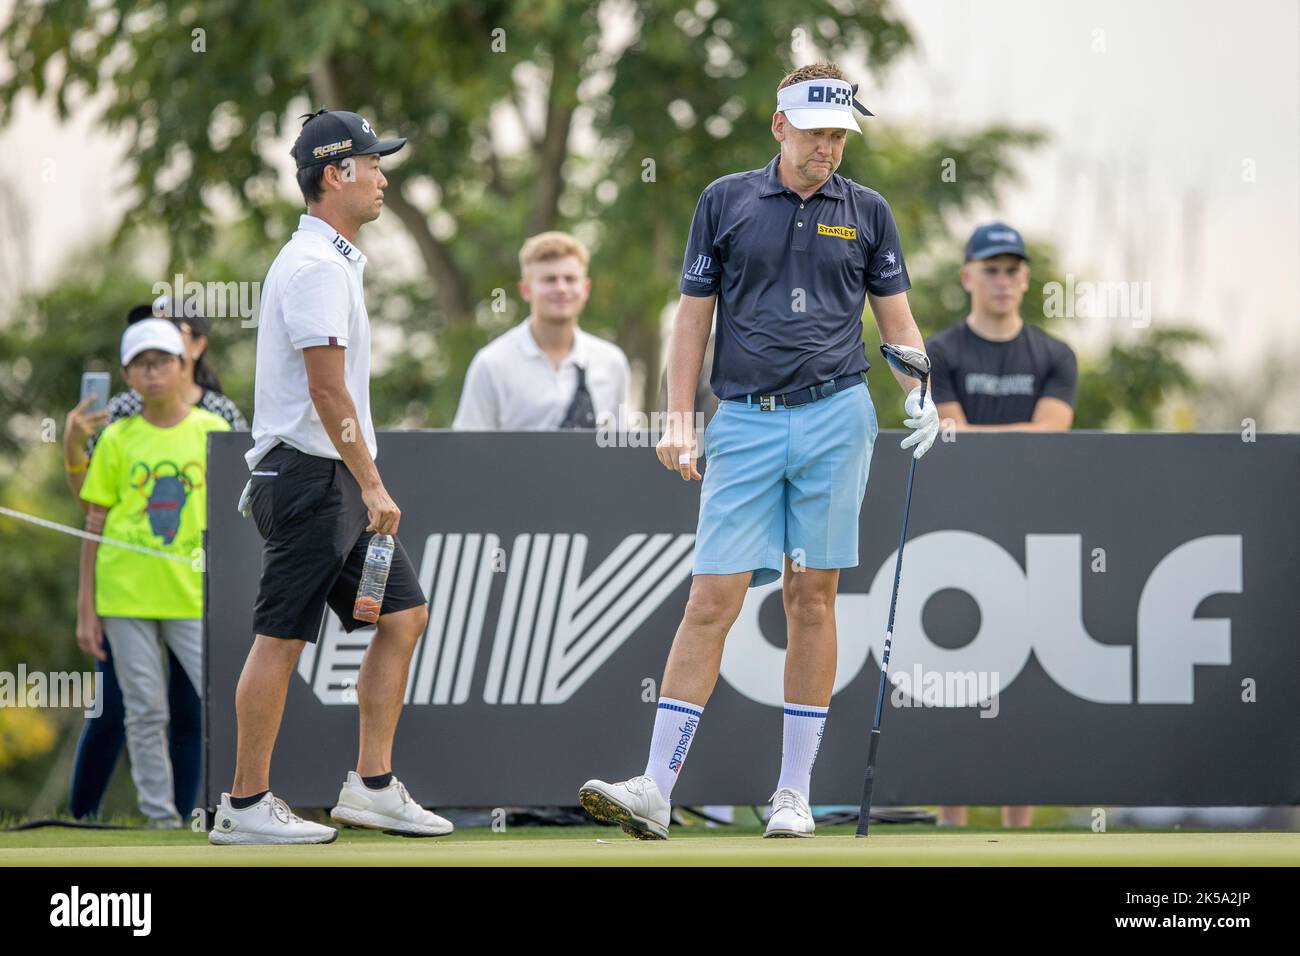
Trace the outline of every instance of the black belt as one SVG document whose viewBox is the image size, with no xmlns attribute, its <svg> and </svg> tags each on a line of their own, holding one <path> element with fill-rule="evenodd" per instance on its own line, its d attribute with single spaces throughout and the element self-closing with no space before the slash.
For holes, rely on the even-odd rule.
<svg viewBox="0 0 1300 956">
<path fill-rule="evenodd" d="M 844 376 L 801 389 L 795 390 L 783 394 L 747 395 L 743 398 L 747 405 L 758 405 L 762 411 L 772 411 L 779 407 L 793 408 L 808 404 L 831 396 L 844 389 L 866 383 L 866 372 Z"/>
</svg>

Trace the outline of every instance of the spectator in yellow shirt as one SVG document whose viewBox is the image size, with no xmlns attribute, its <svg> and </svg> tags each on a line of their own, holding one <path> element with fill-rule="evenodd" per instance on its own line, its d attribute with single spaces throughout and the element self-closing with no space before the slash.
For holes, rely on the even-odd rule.
<svg viewBox="0 0 1300 956">
<path fill-rule="evenodd" d="M 139 806 L 153 827 L 170 828 L 182 825 L 174 800 L 173 773 L 167 747 L 167 698 L 160 641 L 171 651 L 196 689 L 202 690 L 203 533 L 206 527 L 206 453 L 208 432 L 230 430 L 227 421 L 186 401 L 184 343 L 179 329 L 169 320 L 149 319 L 131 325 L 122 338 L 121 357 L 126 382 L 141 396 L 142 411 L 112 423 L 102 432 L 80 493 L 89 506 L 85 529 L 106 538 L 104 545 L 88 540 L 82 546 L 76 639 L 83 650 L 102 661 L 105 639 L 110 645 L 125 705 L 127 745 Z"/>
</svg>

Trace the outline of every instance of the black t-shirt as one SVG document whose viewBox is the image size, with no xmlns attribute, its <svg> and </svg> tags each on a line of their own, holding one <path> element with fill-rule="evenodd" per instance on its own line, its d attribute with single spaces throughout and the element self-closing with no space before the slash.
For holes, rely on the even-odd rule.
<svg viewBox="0 0 1300 956">
<path fill-rule="evenodd" d="M 958 401 L 968 422 L 974 425 L 996 425 L 1029 422 L 1039 397 L 1055 398 L 1074 406 L 1077 376 L 1076 358 L 1069 346 L 1035 326 L 1025 324 L 1017 336 L 1005 342 L 990 341 L 978 335 L 964 321 L 935 334 L 926 344 L 932 364 L 932 393 L 935 404 Z"/>
</svg>

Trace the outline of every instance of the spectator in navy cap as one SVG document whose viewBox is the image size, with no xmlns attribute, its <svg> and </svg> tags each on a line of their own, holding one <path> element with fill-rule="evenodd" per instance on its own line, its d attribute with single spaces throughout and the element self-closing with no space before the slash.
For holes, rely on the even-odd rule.
<svg viewBox="0 0 1300 956">
<path fill-rule="evenodd" d="M 1068 345 L 1020 318 L 1020 307 L 1029 284 L 1029 260 L 1021 234 L 1005 223 L 995 222 L 978 227 L 968 240 L 960 279 L 972 302 L 967 318 L 932 337 L 926 343 L 932 366 L 931 384 L 941 420 L 959 430 L 1006 431 L 1067 431 L 1073 422 L 1077 372 L 1075 355 Z M 1003 806 L 1003 826 L 1029 827 L 1034 809 L 1029 806 Z M 940 822 L 950 825 L 966 825 L 965 806 L 943 806 Z"/>
<path fill-rule="evenodd" d="M 932 363 L 931 386 L 940 417 L 961 429 L 1039 431 L 1067 431 L 1073 422 L 1077 372 L 1075 355 L 1068 345 L 1021 318 L 1020 307 L 1030 279 L 1029 259 L 1020 232 L 1001 221 L 977 227 L 968 242 L 960 279 L 972 302 L 967 318 L 928 339 L 926 347 Z"/>
</svg>

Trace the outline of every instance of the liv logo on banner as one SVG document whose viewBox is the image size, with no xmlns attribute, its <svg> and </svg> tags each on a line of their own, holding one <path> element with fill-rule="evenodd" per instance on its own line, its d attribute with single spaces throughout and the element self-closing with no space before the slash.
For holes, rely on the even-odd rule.
<svg viewBox="0 0 1300 956">
<path fill-rule="evenodd" d="M 893 644 L 891 666 L 895 671 L 994 672 L 1004 692 L 1034 654 L 1053 682 L 1077 698 L 1096 703 L 1193 704 L 1195 666 L 1231 663 L 1231 625 L 1229 620 L 1195 617 L 1196 608 L 1208 595 L 1242 592 L 1242 536 L 1214 535 L 1189 540 L 1163 556 L 1144 583 L 1137 607 L 1137 647 L 1099 642 L 1086 632 L 1082 615 L 1082 537 L 1078 535 L 1025 535 L 1025 568 L 995 541 L 967 531 L 937 531 L 909 540 L 904 586 L 900 592 L 894 633 L 908 636 Z M 428 627 L 413 657 L 406 695 L 408 704 L 466 703 L 484 633 L 489 595 L 499 579 L 505 579 L 481 698 L 488 704 L 562 704 L 570 698 L 690 574 L 694 534 L 630 534 L 583 579 L 588 540 L 583 534 L 517 535 L 502 574 L 493 573 L 499 537 L 489 534 L 431 534 L 426 541 L 420 572 L 422 588 L 433 597 Z M 783 706 L 783 650 L 762 634 L 758 611 L 780 581 L 750 591 L 723 650 L 722 677 L 738 692 L 760 704 Z M 838 594 L 839 648 L 835 693 L 853 682 L 870 654 L 880 660 L 894 559 L 892 553 L 880 566 L 867 593 Z M 345 635 L 333 614 L 326 613 L 318 643 L 304 649 L 298 672 L 324 704 L 355 704 L 355 678 L 372 630 Z M 933 643 L 922 629 L 921 614 L 931 595 L 948 588 L 967 592 L 980 608 L 980 629 L 967 645 L 952 650 Z M 899 687 L 919 701 L 922 688 Z"/>
<path fill-rule="evenodd" d="M 483 636 L 488 598 L 497 581 L 504 578 L 502 601 L 497 617 L 482 698 L 488 704 L 561 704 L 568 700 L 690 574 L 694 534 L 631 534 L 583 579 L 588 540 L 584 534 L 519 534 L 505 559 L 506 573 L 494 573 L 493 561 L 500 540 L 495 534 L 433 534 L 427 538 L 419 573 L 421 586 L 432 599 L 429 624 L 413 655 L 406 693 L 406 703 L 466 703 Z M 317 644 L 305 647 L 298 670 L 324 704 L 355 703 L 354 681 L 373 629 L 345 634 L 334 615 L 326 611 Z"/>
</svg>

